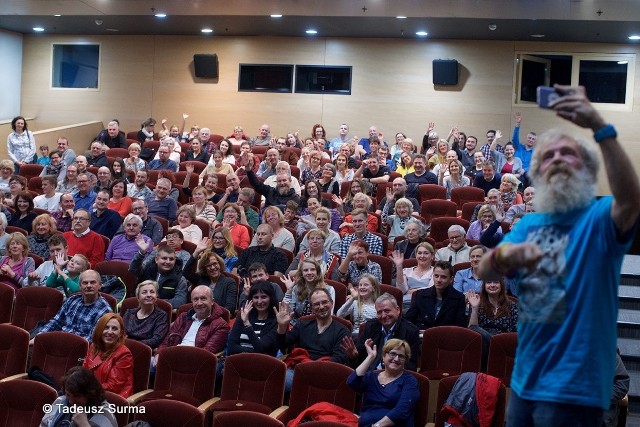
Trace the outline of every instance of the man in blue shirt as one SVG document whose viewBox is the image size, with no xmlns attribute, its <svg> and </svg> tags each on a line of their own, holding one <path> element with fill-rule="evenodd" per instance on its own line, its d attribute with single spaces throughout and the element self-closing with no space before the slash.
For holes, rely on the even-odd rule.
<svg viewBox="0 0 640 427">
<path fill-rule="evenodd" d="M 167 219 L 171 223 L 176 220 L 177 212 L 177 202 L 168 196 L 171 190 L 172 184 L 170 180 L 166 178 L 161 178 L 157 181 L 155 190 L 151 197 L 146 200 L 148 208 L 149 215 L 161 217 Z"/>
<path fill-rule="evenodd" d="M 612 196 L 595 199 L 599 161 L 595 144 L 577 139 L 565 132 L 551 129 L 540 136 L 532 159 L 530 172 L 536 187 L 535 213 L 526 214 L 506 236 L 498 248 L 486 254 L 480 263 L 480 273 L 484 280 L 494 280 L 504 275 L 512 277 L 519 297 L 518 346 L 511 382 L 512 391 L 508 417 L 508 426 L 601 426 L 604 409 L 609 407 L 614 377 L 618 302 L 617 292 L 622 260 L 631 243 L 640 210 L 640 185 L 632 163 L 618 142 L 615 128 L 606 122 L 587 99 L 585 88 L 555 85 L 560 97 L 550 105 L 557 115 L 592 131 L 603 157 Z"/>
<path fill-rule="evenodd" d="M 170 154 L 170 148 L 166 145 L 161 145 L 158 150 L 159 159 L 155 159 L 150 162 L 148 166 L 148 170 L 169 170 L 173 172 L 178 172 L 178 164 L 177 164 L 169 158 Z"/>
<path fill-rule="evenodd" d="M 527 138 L 524 144 L 520 141 L 520 136 L 519 134 L 522 117 L 521 112 L 515 112 L 515 124 L 512 139 L 515 149 L 515 156 L 520 158 L 522 161 L 523 169 L 528 172 L 530 167 L 531 161 L 533 154 L 537 137 L 536 133 L 530 131 L 527 135 Z"/>
<path fill-rule="evenodd" d="M 110 196 L 108 190 L 100 190 L 97 194 L 95 202 L 95 209 L 92 209 L 90 229 L 95 232 L 112 239 L 122 224 L 122 219 L 117 211 L 108 209 L 108 205 Z"/>
<path fill-rule="evenodd" d="M 75 204 L 75 209 L 83 209 L 91 211 L 96 198 L 96 194 L 91 188 L 90 180 L 87 174 L 80 174 L 77 178 L 77 184 L 78 190 L 73 196 Z"/>
</svg>

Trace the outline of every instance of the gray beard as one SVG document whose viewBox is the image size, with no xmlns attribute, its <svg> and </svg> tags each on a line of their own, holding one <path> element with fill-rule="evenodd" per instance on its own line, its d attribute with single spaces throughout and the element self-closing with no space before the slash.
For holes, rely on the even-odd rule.
<svg viewBox="0 0 640 427">
<path fill-rule="evenodd" d="M 564 166 L 562 167 L 566 174 L 557 173 L 548 178 L 549 170 L 546 175 L 536 178 L 534 182 L 536 193 L 533 203 L 536 211 L 552 214 L 563 214 L 587 206 L 595 196 L 596 192 L 596 186 L 595 179 L 587 169 L 577 170 Z"/>
<path fill-rule="evenodd" d="M 290 188 L 286 187 L 278 187 L 278 192 L 281 196 L 285 196 L 289 194 Z"/>
</svg>

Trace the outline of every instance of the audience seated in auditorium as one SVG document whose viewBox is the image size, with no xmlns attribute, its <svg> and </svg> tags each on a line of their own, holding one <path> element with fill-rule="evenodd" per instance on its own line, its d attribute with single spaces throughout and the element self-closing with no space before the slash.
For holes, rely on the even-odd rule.
<svg viewBox="0 0 640 427">
<path fill-rule="evenodd" d="M 167 313 L 157 306 L 158 293 L 159 287 L 157 282 L 152 280 L 146 280 L 138 283 L 135 293 L 138 300 L 138 308 L 125 311 L 124 316 L 125 331 L 128 338 L 144 343 L 153 349 L 157 348 L 167 335 L 169 322 L 167 318 Z"/>
<path fill-rule="evenodd" d="M 423 154 L 417 154 L 413 160 L 413 164 L 414 172 L 406 174 L 404 178 L 407 184 L 434 184 L 434 185 L 438 184 L 438 177 L 427 168 L 426 156 Z"/>
<path fill-rule="evenodd" d="M 78 191 L 74 193 L 74 197 L 75 209 L 80 209 L 91 210 L 93 207 L 96 198 L 96 194 L 91 185 L 89 177 L 87 174 L 82 173 L 78 175 L 77 182 Z"/>
<path fill-rule="evenodd" d="M 32 272 L 27 275 L 21 282 L 21 286 L 45 286 L 49 276 L 54 270 L 54 266 L 56 262 L 56 258 L 66 261 L 68 259 L 67 252 L 67 243 L 62 234 L 56 233 L 51 236 L 48 241 L 49 257 Z"/>
<path fill-rule="evenodd" d="M 207 248 L 201 251 L 199 247 L 185 268 L 185 272 L 186 276 L 192 284 L 208 286 L 212 290 L 214 299 L 218 304 L 233 313 L 235 313 L 238 296 L 238 287 L 236 283 L 233 279 L 222 274 L 225 270 L 225 264 L 223 259 L 214 252 L 211 248 Z"/>
<path fill-rule="evenodd" d="M 130 263 L 139 249 L 136 239 L 140 236 L 146 243 L 153 245 L 151 238 L 141 233 L 143 222 L 138 215 L 131 213 L 124 219 L 122 226 L 124 232 L 116 235 L 111 241 L 105 255 L 105 260 L 109 261 L 112 260 Z"/>
<path fill-rule="evenodd" d="M 482 164 L 482 173 L 478 175 L 474 178 L 473 185 L 475 187 L 480 188 L 484 191 L 486 196 L 490 189 L 500 189 L 501 178 L 500 174 L 496 173 L 495 164 L 492 160 L 485 160 Z"/>
<path fill-rule="evenodd" d="M 108 190 L 100 190 L 97 194 L 93 211 L 92 209 L 90 228 L 94 231 L 102 235 L 112 239 L 119 228 L 122 224 L 122 219 L 120 215 L 117 211 L 108 208 L 110 194 Z"/>
<path fill-rule="evenodd" d="M 435 261 L 446 261 L 454 265 L 460 263 L 469 261 L 469 251 L 470 249 L 465 240 L 465 231 L 462 226 L 456 224 L 449 226 L 448 233 L 449 244 L 446 246 L 437 250 L 435 257 Z"/>
<path fill-rule="evenodd" d="M 99 262 L 104 260 L 105 248 L 105 244 L 102 236 L 89 228 L 91 218 L 91 214 L 85 209 L 77 209 L 72 218 L 72 230 L 62 234 L 67 241 L 68 249 L 68 255 L 72 256 L 78 253 L 85 255 L 89 260 L 92 269 Z"/>
<path fill-rule="evenodd" d="M 362 209 L 356 209 L 351 213 L 354 232 L 355 233 L 346 235 L 341 242 L 340 255 L 343 260 L 347 255 L 347 253 L 352 242 L 356 240 L 362 240 L 367 242 L 368 244 L 369 253 L 376 255 L 383 255 L 383 245 L 380 237 L 367 230 L 368 213 Z"/>
<path fill-rule="evenodd" d="M 283 275 L 286 270 L 288 265 L 287 256 L 279 249 L 272 244 L 273 236 L 273 230 L 269 224 L 261 224 L 257 229 L 256 234 L 256 246 L 249 247 L 240 254 L 236 270 L 241 277 L 247 277 L 249 273 L 247 269 L 248 263 L 261 262 L 266 266 L 267 272 L 271 275 Z"/>
<path fill-rule="evenodd" d="M 46 210 L 50 213 L 59 209 L 59 206 L 61 193 L 56 191 L 57 183 L 56 177 L 52 175 L 46 175 L 41 177 L 41 185 L 42 193 L 34 198 L 34 207 L 40 209 Z"/>
<path fill-rule="evenodd" d="M 117 120 L 113 120 L 108 123 L 106 130 L 101 131 L 99 135 L 95 139 L 99 141 L 105 145 L 109 148 L 127 148 L 126 136 L 124 132 L 120 131 L 119 127 L 119 123 Z"/>
<path fill-rule="evenodd" d="M 99 141 L 95 141 L 91 143 L 90 156 L 86 159 L 87 161 L 86 166 L 98 167 L 108 167 L 108 160 L 105 154 L 105 145 Z M 78 158 L 76 158 L 76 162 L 78 162 Z"/>
<path fill-rule="evenodd" d="M 242 291 L 239 296 L 239 307 L 243 307 L 246 302 L 248 301 L 251 288 L 254 283 L 261 282 L 267 282 L 271 287 L 276 300 L 275 302 L 276 306 L 284 297 L 284 293 L 281 286 L 269 280 L 269 275 L 264 264 L 258 262 L 254 262 L 248 267 L 249 277 L 242 278 L 243 282 Z"/>
<path fill-rule="evenodd" d="M 284 227 L 284 216 L 281 210 L 277 207 L 273 206 L 269 206 L 264 211 L 262 216 L 263 224 L 269 224 L 273 231 L 273 235 L 272 244 L 277 248 L 282 248 L 294 253 L 296 243 L 293 234 Z M 257 246 L 257 237 L 255 233 L 250 245 L 251 246 Z"/>
<path fill-rule="evenodd" d="M 171 181 L 167 178 L 161 178 L 157 181 L 154 193 L 156 196 L 147 198 L 148 214 L 154 216 L 164 218 L 171 223 L 176 220 L 177 210 L 177 201 L 169 197 L 169 192 L 171 191 L 172 185 Z"/>
<path fill-rule="evenodd" d="M 382 271 L 379 264 L 368 259 L 368 255 L 370 250 L 369 244 L 363 240 L 355 240 L 351 242 L 348 252 L 343 259 L 338 269 L 341 276 L 342 281 L 352 286 L 356 287 L 362 274 L 372 274 L 381 284 L 382 280 Z"/>
<path fill-rule="evenodd" d="M 8 222 L 9 226 L 17 227 L 21 228 L 31 234 L 34 219 L 39 215 L 34 211 L 33 197 L 27 191 L 23 191 L 16 196 L 12 206 L 14 210 Z"/>
</svg>

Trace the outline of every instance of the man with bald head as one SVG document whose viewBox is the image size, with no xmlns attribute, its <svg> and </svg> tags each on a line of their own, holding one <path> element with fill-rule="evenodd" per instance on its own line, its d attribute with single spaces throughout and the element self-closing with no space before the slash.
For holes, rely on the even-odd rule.
<svg viewBox="0 0 640 427">
<path fill-rule="evenodd" d="M 386 196 L 381 201 L 378 206 L 376 213 L 380 215 L 384 213 L 387 215 L 391 215 L 395 214 L 395 202 L 401 198 L 407 198 L 412 203 L 413 209 L 413 215 L 416 216 L 420 214 L 420 205 L 417 199 L 411 197 L 407 197 L 406 193 L 408 187 L 406 181 L 402 178 L 397 178 L 393 180 L 392 189 L 387 188 Z"/>
<path fill-rule="evenodd" d="M 273 230 L 271 226 L 267 224 L 262 224 L 258 226 L 255 236 L 257 245 L 248 247 L 240 255 L 235 272 L 243 277 L 249 277 L 248 265 L 258 262 L 264 264 L 269 275 L 276 275 L 283 276 L 288 266 L 288 260 L 286 255 L 272 244 L 273 234 Z"/>
<path fill-rule="evenodd" d="M 158 348 L 158 354 L 164 348 L 176 346 L 190 346 L 204 349 L 214 354 L 223 350 L 227 341 L 229 330 L 229 324 L 222 318 L 223 310 L 214 300 L 211 288 L 204 285 L 199 285 L 194 288 L 191 293 L 192 308 L 185 312 L 181 313 L 171 327 L 163 342 Z M 157 364 L 158 355 L 157 353 L 152 362 L 153 367 Z"/>
<path fill-rule="evenodd" d="M 271 140 L 272 140 L 270 133 L 270 126 L 267 124 L 263 124 L 259 130 L 260 134 L 256 137 L 251 140 L 251 146 L 272 146 Z"/>
<path fill-rule="evenodd" d="M 256 175 L 265 179 L 271 176 L 276 174 L 276 166 L 279 160 L 279 152 L 277 149 L 273 148 L 267 151 L 264 160 L 261 162 Z"/>
</svg>

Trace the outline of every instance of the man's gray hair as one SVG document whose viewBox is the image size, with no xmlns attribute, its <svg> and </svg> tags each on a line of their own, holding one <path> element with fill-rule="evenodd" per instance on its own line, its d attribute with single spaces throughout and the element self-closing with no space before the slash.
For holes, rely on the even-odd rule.
<svg viewBox="0 0 640 427">
<path fill-rule="evenodd" d="M 558 141 L 562 139 L 568 139 L 576 142 L 582 156 L 586 171 L 590 172 L 595 182 L 599 169 L 599 161 L 595 143 L 581 139 L 576 138 L 563 130 L 555 129 L 550 129 L 542 134 L 537 138 L 536 147 L 533 154 L 530 167 L 530 173 L 531 177 L 534 182 L 540 178 L 539 171 L 542 161 L 543 148 L 547 145 Z"/>
<path fill-rule="evenodd" d="M 457 232 L 463 235 L 463 237 L 466 233 L 465 229 L 460 225 L 458 224 L 453 224 L 455 225 L 451 225 L 448 229 L 447 234 L 454 232 Z"/>
<path fill-rule="evenodd" d="M 399 308 L 397 300 L 394 296 L 387 292 L 385 292 L 376 299 L 375 303 L 376 305 L 384 303 L 385 301 L 389 301 L 392 305 L 395 308 Z"/>
<path fill-rule="evenodd" d="M 143 222 L 143 221 L 140 216 L 132 213 L 129 213 L 125 218 L 123 222 L 123 224 L 127 224 L 129 221 L 133 221 L 137 222 L 142 228 Z"/>
</svg>

